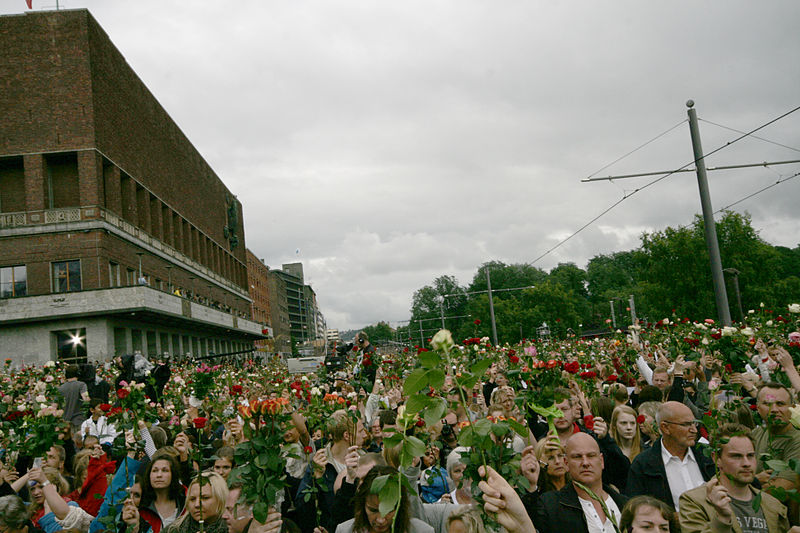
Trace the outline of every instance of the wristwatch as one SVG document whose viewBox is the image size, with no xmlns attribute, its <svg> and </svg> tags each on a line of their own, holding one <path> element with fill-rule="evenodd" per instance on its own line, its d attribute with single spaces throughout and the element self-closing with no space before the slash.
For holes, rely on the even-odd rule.
<svg viewBox="0 0 800 533">
<path fill-rule="evenodd" d="M 42 489 L 47 486 L 52 484 L 51 483 L 49 480 L 45 480 L 41 485 Z"/>
</svg>

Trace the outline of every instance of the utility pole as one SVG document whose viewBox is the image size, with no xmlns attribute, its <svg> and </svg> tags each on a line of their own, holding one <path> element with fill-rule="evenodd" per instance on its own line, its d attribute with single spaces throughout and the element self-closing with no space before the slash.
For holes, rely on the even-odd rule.
<svg viewBox="0 0 800 533">
<path fill-rule="evenodd" d="M 687 101 L 690 130 L 696 169 L 705 229 L 705 237 L 710 259 L 712 278 L 719 321 L 724 326 L 731 326 L 730 312 L 723 274 L 715 224 L 708 185 L 706 169 L 700 136 L 696 112 L 693 100 Z"/>
<path fill-rule="evenodd" d="M 636 326 L 637 320 L 636 312 L 635 308 L 634 297 L 633 295 L 629 295 L 629 305 L 631 317 L 631 324 Z"/>
<path fill-rule="evenodd" d="M 490 315 L 492 330 L 494 347 L 498 345 L 498 341 L 497 334 L 495 317 L 493 304 L 493 300 L 489 268 L 487 265 L 486 269 L 487 285 L 489 299 L 490 311 Z"/>
<path fill-rule="evenodd" d="M 612 325 L 615 330 L 616 328 L 616 321 L 615 312 L 614 299 L 609 301 L 611 312 Z"/>
<path fill-rule="evenodd" d="M 723 272 L 732 274 L 734 277 L 734 286 L 736 294 L 737 300 L 737 304 L 740 315 L 740 322 L 744 325 L 744 315 L 741 300 L 740 290 L 739 286 L 738 277 L 740 273 L 737 269 L 733 268 L 727 268 L 722 270 Z"/>
</svg>

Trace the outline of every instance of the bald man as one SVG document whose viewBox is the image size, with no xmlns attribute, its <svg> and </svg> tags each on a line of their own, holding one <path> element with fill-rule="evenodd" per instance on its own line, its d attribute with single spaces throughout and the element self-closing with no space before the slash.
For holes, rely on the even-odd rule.
<svg viewBox="0 0 800 533">
<path fill-rule="evenodd" d="M 602 484 L 604 460 L 597 441 L 590 435 L 585 433 L 577 433 L 569 438 L 566 445 L 567 465 L 572 482 L 567 484 L 561 491 L 545 493 L 538 502 L 534 519 L 535 526 L 538 533 L 558 532 L 613 533 L 627 498 L 609 487 Z"/>
<path fill-rule="evenodd" d="M 698 424 L 691 410 L 682 403 L 672 401 L 661 404 L 655 418 L 662 436 L 651 448 L 641 453 L 634 459 L 629 472 L 626 492 L 628 496 L 648 495 L 658 498 L 678 510 L 680 495 L 703 484 L 715 475 L 714 462 L 697 446 Z"/>
</svg>

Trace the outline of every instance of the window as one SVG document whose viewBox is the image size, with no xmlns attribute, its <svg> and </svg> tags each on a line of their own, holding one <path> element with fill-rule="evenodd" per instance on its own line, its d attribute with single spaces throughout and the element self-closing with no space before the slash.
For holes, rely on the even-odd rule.
<svg viewBox="0 0 800 533">
<path fill-rule="evenodd" d="M 18 266 L 0 267 L 0 298 L 9 298 L 27 295 L 27 279 L 26 266 L 22 265 Z"/>
<path fill-rule="evenodd" d="M 136 274 L 135 270 L 128 268 L 126 274 L 126 281 L 128 286 L 131 286 L 136 284 Z"/>
<path fill-rule="evenodd" d="M 52 263 L 53 292 L 59 293 L 64 292 L 81 291 L 81 281 L 80 260 L 72 260 Z"/>
<path fill-rule="evenodd" d="M 109 287 L 117 287 L 121 286 L 120 267 L 118 263 L 113 262 L 109 262 Z"/>
<path fill-rule="evenodd" d="M 66 362 L 78 364 L 87 362 L 86 332 L 86 328 L 80 328 L 76 330 L 67 330 L 54 332 L 56 339 L 58 360 Z"/>
</svg>

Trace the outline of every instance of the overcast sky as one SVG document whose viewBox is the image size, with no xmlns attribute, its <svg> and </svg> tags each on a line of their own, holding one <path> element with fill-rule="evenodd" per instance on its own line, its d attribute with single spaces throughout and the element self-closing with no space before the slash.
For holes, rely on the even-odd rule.
<svg viewBox="0 0 800 533">
<path fill-rule="evenodd" d="M 723 0 L 701 2 L 454 0 L 271 1 L 61 0 L 61 7 L 89 9 L 133 68 L 211 166 L 243 203 L 246 245 L 271 266 L 301 260 L 330 328 L 350 329 L 385 320 L 408 320 L 413 291 L 446 273 L 467 285 L 480 263 L 490 260 L 518 263 L 532 261 L 622 197 L 654 178 L 585 183 L 579 181 L 671 128 L 669 133 L 598 174 L 604 176 L 678 168 L 693 160 L 685 102 L 695 100 L 706 153 L 739 137 L 733 130 L 750 131 L 800 105 L 800 2 L 793 0 L 763 2 Z M 592 255 L 636 248 L 641 233 L 689 223 L 700 208 L 695 174 L 676 174 L 632 196 L 566 244 L 534 264 L 547 270 L 564 261 L 584 267 Z M 769 243 L 793 247 L 800 243 L 800 176 L 736 206 L 751 213 L 754 225 Z M 800 110 L 755 134 L 708 157 L 708 166 L 800 159 Z M 800 170 L 793 165 L 709 173 L 709 181 L 715 210 Z M 25 11 L 24 0 L 0 0 L 2 14 Z M 56 0 L 34 1 L 34 9 L 54 9 Z"/>
</svg>

